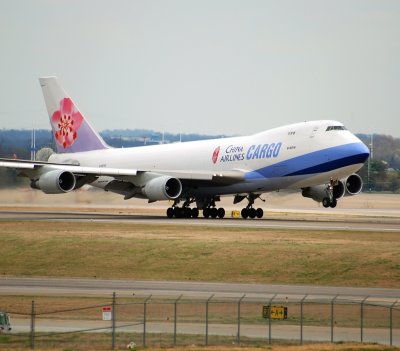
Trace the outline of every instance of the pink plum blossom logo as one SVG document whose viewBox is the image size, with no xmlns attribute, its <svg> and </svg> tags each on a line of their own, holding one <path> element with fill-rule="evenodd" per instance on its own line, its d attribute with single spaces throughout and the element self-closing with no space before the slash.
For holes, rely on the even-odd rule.
<svg viewBox="0 0 400 351">
<path fill-rule="evenodd" d="M 215 164 L 217 161 L 220 150 L 220 146 L 218 146 L 214 151 L 212 157 L 212 162 Z"/>
<path fill-rule="evenodd" d="M 73 144 L 77 137 L 77 131 L 81 125 L 83 121 L 83 117 L 77 109 L 70 98 L 63 98 L 60 102 L 60 109 L 54 112 L 51 118 L 51 122 L 54 130 L 55 130 L 55 138 L 58 144 L 62 146 L 65 149 Z"/>
</svg>

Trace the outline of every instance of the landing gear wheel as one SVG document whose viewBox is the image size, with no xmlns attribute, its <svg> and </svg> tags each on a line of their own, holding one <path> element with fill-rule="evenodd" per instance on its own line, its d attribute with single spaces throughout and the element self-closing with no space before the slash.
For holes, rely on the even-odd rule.
<svg viewBox="0 0 400 351">
<path fill-rule="evenodd" d="M 210 213 L 212 218 L 216 218 L 218 214 L 218 212 L 217 208 L 213 207 L 215 208 L 211 208 L 210 211 Z"/>
<path fill-rule="evenodd" d="M 248 210 L 249 216 L 252 220 L 253 219 L 256 217 L 256 210 L 253 208 L 251 208 Z"/>
<path fill-rule="evenodd" d="M 337 199 L 333 198 L 331 204 L 330 202 L 330 206 L 331 208 L 335 208 L 337 204 Z"/>
<path fill-rule="evenodd" d="M 224 218 L 225 214 L 225 212 L 224 208 L 219 208 L 217 211 L 217 215 L 220 219 Z"/>
<path fill-rule="evenodd" d="M 258 208 L 256 211 L 256 217 L 260 219 L 261 217 L 262 219 L 264 212 L 263 214 L 263 210 L 262 208 Z"/>
<path fill-rule="evenodd" d="M 210 214 L 210 210 L 209 208 L 205 208 L 204 210 L 203 208 L 203 214 L 204 218 L 209 218 Z"/>
<path fill-rule="evenodd" d="M 183 209 L 179 207 L 174 207 L 176 208 L 173 208 L 174 213 L 174 217 L 177 218 L 182 218 L 184 215 L 184 209 Z"/>
<path fill-rule="evenodd" d="M 247 219 L 249 215 L 248 210 L 247 208 L 243 208 L 241 211 L 241 214 L 242 218 Z"/>
<path fill-rule="evenodd" d="M 173 218 L 174 214 L 174 210 L 171 206 L 170 208 L 168 208 L 166 213 L 168 218 Z"/>
<path fill-rule="evenodd" d="M 328 208 L 330 206 L 331 202 L 329 198 L 328 197 L 324 197 L 326 198 L 323 198 L 322 203 L 325 208 Z"/>
<path fill-rule="evenodd" d="M 198 218 L 199 214 L 199 212 L 198 208 L 195 208 L 191 209 L 191 217 L 194 218 Z"/>
</svg>

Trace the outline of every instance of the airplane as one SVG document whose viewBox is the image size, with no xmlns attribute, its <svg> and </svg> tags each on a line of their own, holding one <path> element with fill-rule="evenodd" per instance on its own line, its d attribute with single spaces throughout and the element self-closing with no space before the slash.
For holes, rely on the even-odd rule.
<svg viewBox="0 0 400 351">
<path fill-rule="evenodd" d="M 303 196 L 322 203 L 324 207 L 336 207 L 338 199 L 350 195 L 357 195 L 362 191 L 363 181 L 357 172 L 369 157 L 369 149 L 340 122 L 330 120 L 308 121 L 284 126 L 245 136 L 128 148 L 113 148 L 107 145 L 102 138 L 93 128 L 61 85 L 57 77 L 43 77 L 39 79 L 50 120 L 57 151 L 45 160 L 38 161 L 26 160 L 0 159 L 0 167 L 17 169 L 20 175 L 30 178 L 30 186 L 47 194 L 61 194 L 70 192 L 88 184 L 95 187 L 122 195 L 124 199 L 141 198 L 152 202 L 166 200 L 173 201 L 173 205 L 167 209 L 166 214 L 168 218 L 198 218 L 201 210 L 204 218 L 224 218 L 225 209 L 216 205 L 222 196 L 233 196 L 234 205 L 247 199 L 247 205 L 240 211 L 243 218 L 263 218 L 263 209 L 253 207 L 255 201 L 264 193 L 286 189 L 301 189 Z"/>
</svg>

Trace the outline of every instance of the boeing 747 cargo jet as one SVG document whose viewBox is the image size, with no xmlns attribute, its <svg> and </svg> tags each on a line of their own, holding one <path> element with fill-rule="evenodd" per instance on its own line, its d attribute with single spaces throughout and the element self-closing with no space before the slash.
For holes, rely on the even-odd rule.
<svg viewBox="0 0 400 351">
<path fill-rule="evenodd" d="M 204 217 L 221 218 L 225 217 L 225 210 L 216 206 L 221 196 L 232 195 L 234 205 L 246 199 L 247 205 L 240 211 L 243 218 L 263 218 L 263 209 L 253 207 L 255 201 L 262 193 L 285 189 L 302 189 L 302 195 L 323 203 L 323 207 L 335 207 L 338 199 L 344 196 L 358 194 L 362 188 L 362 179 L 356 173 L 369 157 L 369 149 L 340 122 L 328 120 L 314 121 L 293 124 L 261 132 L 248 136 L 130 148 L 111 148 L 92 127 L 60 84 L 56 77 L 39 78 L 58 152 L 53 154 L 45 161 L 0 159 L 0 167 L 19 169 L 19 174 L 30 179 L 32 188 L 40 190 L 47 194 L 63 194 L 80 188 L 86 184 L 120 194 L 127 200 L 134 197 L 146 199 L 150 202 L 162 200 L 172 200 L 174 205 L 166 210 L 167 217 L 198 217 L 201 210 Z"/>
</svg>

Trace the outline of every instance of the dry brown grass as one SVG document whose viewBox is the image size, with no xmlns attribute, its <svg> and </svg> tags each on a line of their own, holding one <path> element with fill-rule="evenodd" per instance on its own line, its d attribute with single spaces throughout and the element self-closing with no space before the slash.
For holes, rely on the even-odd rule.
<svg viewBox="0 0 400 351">
<path fill-rule="evenodd" d="M 327 230 L 282 230 L 247 228 L 192 227 L 131 224 L 127 223 L 25 222 L 1 221 L 0 274 L 11 276 L 96 277 L 100 278 L 215 281 L 361 286 L 400 287 L 400 231 L 395 233 L 365 232 L 346 232 Z"/>
<path fill-rule="evenodd" d="M 286 346 L 288 345 L 280 346 L 249 347 L 231 346 L 201 346 L 195 345 L 183 347 L 181 346 L 160 348 L 146 347 L 146 350 L 153 351 L 226 351 L 230 350 L 251 351 L 263 350 L 280 351 L 371 351 L 399 351 L 399 348 L 372 344 L 366 344 L 347 343 L 343 344 L 312 344 L 300 346 Z M 65 348 L 47 348 L 43 349 L 39 348 L 34 349 L 38 351 L 65 351 Z M 89 344 L 88 347 L 84 349 L 88 351 L 97 350 L 109 350 L 109 348 L 97 348 L 99 347 L 91 348 Z M 3 351 L 21 351 L 27 349 L 3 349 Z"/>
</svg>

